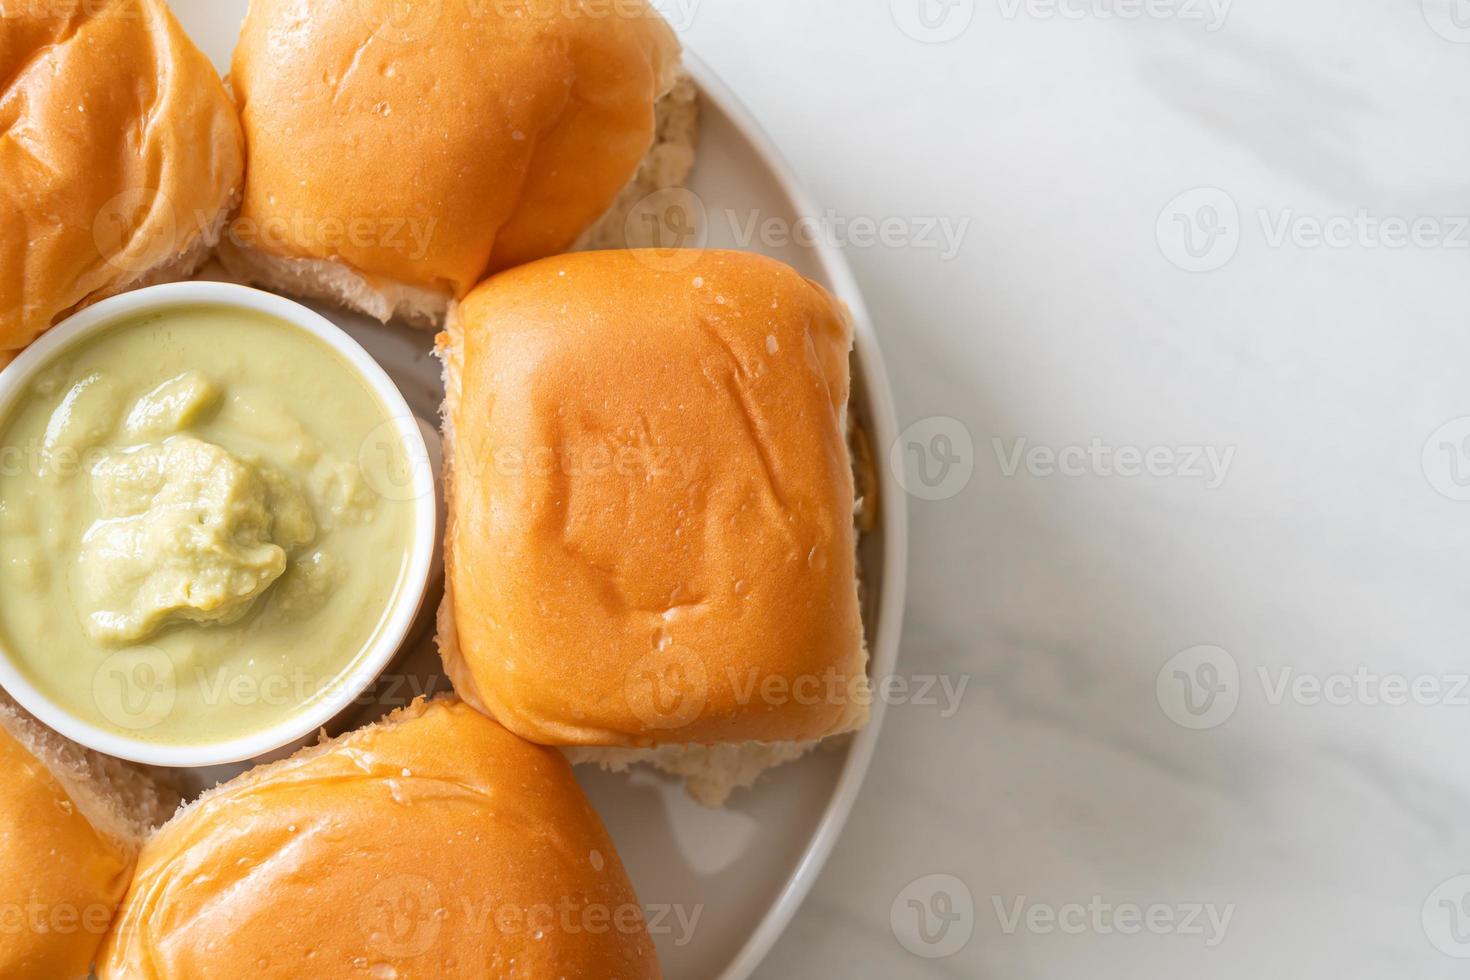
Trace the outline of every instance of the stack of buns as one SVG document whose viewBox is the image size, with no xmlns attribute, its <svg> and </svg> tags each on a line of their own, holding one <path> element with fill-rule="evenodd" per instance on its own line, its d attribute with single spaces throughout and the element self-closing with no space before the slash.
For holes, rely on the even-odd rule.
<svg viewBox="0 0 1470 980">
<path fill-rule="evenodd" d="M 857 580 L 849 406 L 852 326 L 842 302 L 786 265 L 742 252 L 642 250 L 633 211 L 651 195 L 685 184 L 694 162 L 698 100 L 672 31 L 645 1 L 402 5 L 390 0 L 252 0 L 235 55 L 230 94 L 160 0 L 96 0 L 0 17 L 0 368 L 60 318 L 109 294 L 193 273 L 214 249 L 238 279 L 389 319 L 439 327 L 446 382 L 447 583 L 437 639 L 460 700 L 421 701 L 383 721 L 227 782 L 166 821 L 174 802 L 151 775 L 79 750 L 0 704 L 0 753 L 12 775 L 0 795 L 0 845 L 16 902 L 105 910 L 86 935 L 35 928 L 0 937 L 0 977 L 83 977 L 96 959 L 99 980 L 226 976 L 659 976 L 656 956 L 612 842 L 575 783 L 565 757 L 619 769 L 643 761 L 684 779 L 697 800 L 715 807 L 769 769 L 865 724 L 871 699 Z M 592 931 L 529 921 L 527 911 L 566 904 L 624 924 Z"/>
</svg>

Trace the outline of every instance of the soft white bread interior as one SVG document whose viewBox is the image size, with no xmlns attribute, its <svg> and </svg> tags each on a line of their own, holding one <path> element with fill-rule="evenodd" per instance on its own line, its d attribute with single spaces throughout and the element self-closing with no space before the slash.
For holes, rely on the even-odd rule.
<svg viewBox="0 0 1470 980">
<path fill-rule="evenodd" d="M 190 41 L 162 0 L 96 0 L 86 3 L 17 3 L 0 10 L 0 361 L 79 308 L 120 292 L 191 275 L 214 248 L 242 187 L 243 141 L 235 109 L 212 65 Z"/>
<path fill-rule="evenodd" d="M 600 252 L 551 259 L 494 278 L 454 311 L 440 345 L 446 368 L 447 593 L 438 636 L 446 668 L 462 697 L 533 741 L 575 748 L 572 758 L 618 766 L 645 760 L 686 779 L 695 798 L 715 806 L 768 768 L 797 758 L 823 739 L 862 727 L 871 702 L 857 598 L 853 479 L 845 429 L 851 325 L 840 303 L 778 262 L 739 253 L 684 253 L 675 272 L 660 269 L 670 253 Z M 614 467 L 535 470 L 529 463 L 543 449 L 554 459 L 620 458 L 619 436 L 684 452 L 682 471 L 619 473 Z M 664 713 L 644 682 L 685 681 L 695 710 Z"/>
<path fill-rule="evenodd" d="M 554 4 L 523 0 L 489 4 L 458 0 L 415 6 L 406 19 L 397 0 L 319 0 L 305 16 L 296 0 L 252 0 L 230 76 L 240 106 L 249 152 L 244 201 L 220 254 L 233 276 L 281 291 L 333 301 L 384 320 L 396 316 L 421 325 L 439 325 L 451 301 L 463 296 L 490 273 L 568 249 L 613 205 L 653 149 L 662 180 L 679 167 L 693 134 L 669 129 L 686 147 L 656 147 L 656 103 L 675 89 L 681 48 L 655 7 L 640 0 L 616 4 L 585 0 Z"/>
<path fill-rule="evenodd" d="M 4 900 L 20 914 L 7 916 L 8 927 L 0 931 L 0 977 L 69 979 L 84 978 L 128 885 L 136 857 L 150 831 L 167 820 L 179 802 L 177 795 L 152 773 L 81 748 L 39 724 L 0 693 L 0 764 L 6 776 L 0 783 L 0 867 L 4 867 Z"/>
<path fill-rule="evenodd" d="M 183 809 L 146 844 L 121 912 L 98 959 L 99 980 L 175 980 L 188 977 L 430 977 L 440 980 L 492 977 L 611 977 L 656 980 L 660 971 L 641 908 L 611 841 L 560 754 L 525 742 L 458 700 L 418 701 L 379 722 L 244 774 Z"/>
</svg>

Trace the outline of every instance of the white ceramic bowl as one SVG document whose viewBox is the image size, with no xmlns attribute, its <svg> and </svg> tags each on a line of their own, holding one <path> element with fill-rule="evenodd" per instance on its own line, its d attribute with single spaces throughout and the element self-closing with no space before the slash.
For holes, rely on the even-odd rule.
<svg viewBox="0 0 1470 980">
<path fill-rule="evenodd" d="M 183 307 L 222 306 L 264 314 L 309 333 L 339 354 L 376 395 L 413 461 L 410 489 L 414 507 L 413 548 L 409 568 L 380 633 L 356 664 L 303 710 L 274 726 L 244 738 L 191 746 L 166 745 L 105 730 L 72 715 L 36 689 L 15 666 L 0 643 L 0 684 L 26 709 L 43 722 L 74 741 L 108 755 L 152 765 L 178 768 L 214 766 L 254 759 L 301 742 L 345 710 L 380 676 L 403 644 L 423 604 L 429 584 L 436 543 L 437 504 L 433 469 L 421 429 L 396 385 L 370 355 L 344 331 L 307 307 L 273 294 L 226 283 L 192 282 L 155 286 L 106 300 L 78 313 L 46 333 L 0 374 L 0 419 L 7 418 L 36 375 L 64 351 L 86 343 L 87 338 L 129 317 Z"/>
</svg>

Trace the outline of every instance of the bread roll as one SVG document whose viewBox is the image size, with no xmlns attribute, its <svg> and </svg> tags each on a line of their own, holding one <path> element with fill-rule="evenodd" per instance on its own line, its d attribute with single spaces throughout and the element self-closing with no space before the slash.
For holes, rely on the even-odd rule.
<svg viewBox="0 0 1470 980">
<path fill-rule="evenodd" d="M 645 0 L 567 0 L 555 4 L 539 0 L 439 0 L 407 6 L 394 0 L 318 0 L 308 8 L 293 0 L 253 0 L 235 56 L 232 81 L 240 106 L 250 155 L 243 206 L 222 256 L 235 275 L 290 292 L 330 299 L 383 319 L 398 316 L 429 325 L 439 323 L 451 300 L 463 296 L 489 273 L 567 249 L 599 218 L 634 177 L 655 136 L 655 102 L 675 84 L 680 48 L 671 29 Z"/>
<path fill-rule="evenodd" d="M 243 166 L 242 137 L 236 113 L 214 68 L 190 41 L 162 0 L 91 0 L 87 3 L 0 3 L 0 294 L 0 363 L 77 308 L 137 286 L 187 277 L 208 257 L 240 192 Z"/>
<path fill-rule="evenodd" d="M 642 912 L 610 840 L 560 755 L 522 741 L 459 701 L 418 702 L 382 722 L 243 775 L 186 808 L 150 841 L 98 965 L 99 980 L 176 980 L 195 977 L 310 978 L 385 977 L 443 980 L 510 976 L 543 977 L 656 978 L 661 975 Z"/>
<path fill-rule="evenodd" d="M 448 588 L 439 638 L 447 669 L 461 695 L 525 738 L 547 745 L 646 749 L 661 746 L 810 742 L 853 730 L 866 721 L 870 700 L 855 572 L 854 486 L 846 434 L 852 328 L 843 306 L 826 291 L 775 260 L 736 252 L 588 252 L 541 261 L 494 277 L 457 307 L 444 342 L 448 375 Z"/>
<path fill-rule="evenodd" d="M 166 820 L 178 798 L 140 769 L 83 750 L 33 721 L 0 693 L 0 861 L 5 886 L 0 896 L 0 977 L 69 980 L 85 978 L 128 885 L 139 848 L 150 828 Z"/>
</svg>

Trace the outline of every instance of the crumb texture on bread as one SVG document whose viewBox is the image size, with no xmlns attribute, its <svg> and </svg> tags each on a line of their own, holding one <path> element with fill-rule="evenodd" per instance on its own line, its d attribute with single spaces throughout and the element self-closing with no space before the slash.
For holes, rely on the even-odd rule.
<svg viewBox="0 0 1470 980">
<path fill-rule="evenodd" d="M 282 288 L 346 303 L 371 315 L 422 311 L 413 289 L 458 299 L 493 272 L 568 249 L 608 208 L 637 172 L 655 137 L 655 103 L 673 87 L 680 56 L 678 39 L 653 6 L 641 0 L 611 5 L 590 0 L 553 4 L 524 0 L 485 4 L 454 0 L 416 5 L 406 18 L 399 0 L 317 0 L 306 17 L 298 0 L 252 0 L 230 75 L 251 157 L 234 245 L 264 256 L 235 264 Z M 308 263 L 283 268 L 280 259 Z"/>
<path fill-rule="evenodd" d="M 647 765 L 683 781 L 690 796 L 704 807 L 723 808 L 735 791 L 753 787 L 766 772 L 799 760 L 823 743 L 813 741 L 778 743 L 751 742 L 708 746 L 694 745 L 666 745 L 651 749 L 572 748 L 565 750 L 568 758 L 575 765 L 594 764 L 612 772 L 625 772 L 636 765 Z"/>
<path fill-rule="evenodd" d="M 0 783 L 0 868 L 4 868 L 5 900 L 13 910 L 0 934 L 0 977 L 64 979 L 85 977 L 125 890 L 137 854 L 149 829 L 163 821 L 178 799 L 142 770 L 78 747 L 40 725 L 0 694 L 0 765 L 6 776 Z"/>
<path fill-rule="evenodd" d="M 447 564 L 454 616 L 441 647 L 458 691 L 517 733 L 541 744 L 636 748 L 670 745 L 813 741 L 865 724 L 870 699 L 856 581 L 853 478 L 845 430 L 852 326 L 839 301 L 780 262 L 743 253 L 579 252 L 495 276 L 455 309 L 447 424 L 452 494 Z"/>
<path fill-rule="evenodd" d="M 447 291 L 423 288 L 382 280 L 371 281 L 341 261 L 329 259 L 296 258 L 272 255 L 226 237 L 220 244 L 218 256 L 228 273 L 242 282 L 298 297 L 325 300 L 385 322 L 397 318 L 419 327 L 432 328 L 443 321 L 449 305 Z"/>
<path fill-rule="evenodd" d="M 524 742 L 460 701 L 419 701 L 380 722 L 240 776 L 185 808 L 145 846 L 123 907 L 98 959 L 99 980 L 157 980 L 240 975 L 240 965 L 268 962 L 274 976 L 309 977 L 392 976 L 449 979 L 493 976 L 658 978 L 660 972 L 639 904 L 608 836 L 559 753 Z M 589 915 L 608 928 L 586 928 Z"/>
<path fill-rule="evenodd" d="M 243 140 L 236 112 L 214 68 L 190 41 L 162 0 L 97 0 L 93 3 L 23 4 L 0 16 L 0 201 L 0 352 L 21 349 L 71 311 L 126 289 L 188 275 L 203 262 L 242 186 Z"/>
</svg>

